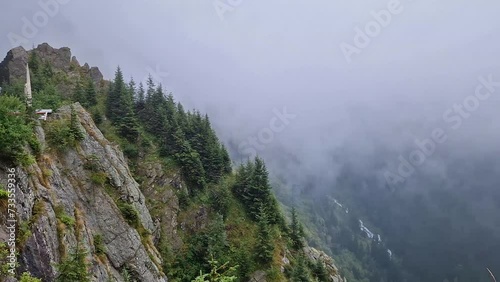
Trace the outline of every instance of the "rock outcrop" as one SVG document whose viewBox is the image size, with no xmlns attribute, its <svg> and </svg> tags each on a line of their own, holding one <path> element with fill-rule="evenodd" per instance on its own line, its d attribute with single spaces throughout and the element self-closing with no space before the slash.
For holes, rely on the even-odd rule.
<svg viewBox="0 0 500 282">
<path fill-rule="evenodd" d="M 16 79 L 23 78 L 26 72 L 26 64 L 28 61 L 28 54 L 26 50 L 22 47 L 17 47 L 10 50 L 7 55 L 4 59 L 0 64 L 0 86 L 4 83 L 10 83 Z"/>
<path fill-rule="evenodd" d="M 315 262 L 316 261 L 321 261 L 324 265 L 326 269 L 330 276 L 330 281 L 335 282 L 347 282 L 347 280 L 346 279 L 341 277 L 339 273 L 339 271 L 333 259 L 325 253 L 312 247 L 305 247 L 304 252 L 309 259 Z"/>
<path fill-rule="evenodd" d="M 20 79 L 24 82 L 25 67 L 31 53 L 35 53 L 41 60 L 50 62 L 55 71 L 63 72 L 71 76 L 80 75 L 86 75 L 92 79 L 96 85 L 97 85 L 103 81 L 103 75 L 97 67 L 91 67 L 87 64 L 81 67 L 75 56 L 71 57 L 71 50 L 67 47 L 63 47 L 58 49 L 52 47 L 46 43 L 42 43 L 32 50 L 27 51 L 22 47 L 17 47 L 9 51 L 4 59 L 0 64 L 0 85 L 3 83 L 10 83 Z"/>
<path fill-rule="evenodd" d="M 78 244 L 88 252 L 88 261 L 92 261 L 92 281 L 123 281 L 122 271 L 125 267 L 137 281 L 168 281 L 160 270 L 161 260 L 149 234 L 156 229 L 139 186 L 132 176 L 122 152 L 117 146 L 106 140 L 87 112 L 78 104 L 74 105 L 85 138 L 74 148 L 70 148 L 63 152 L 42 154 L 34 164 L 25 168 L 17 167 L 15 172 L 17 184 L 16 194 L 19 225 L 28 224 L 30 235 L 21 245 L 20 271 L 26 270 L 46 281 L 53 281 L 56 275 L 55 263 L 59 263 Z M 138 211 L 141 228 L 135 228 L 129 225 L 117 205 L 117 198 L 131 205 Z M 93 178 L 97 172 L 89 169 L 88 160 L 92 160 L 99 164 L 98 172 L 103 173 L 107 176 L 107 184 L 97 183 Z M 69 118 L 70 109 L 67 105 L 53 115 L 48 122 L 56 119 Z M 94 243 L 96 236 L 101 236 L 105 251 L 104 255 L 96 254 Z M 46 147 L 45 135 L 43 127 L 38 127 L 36 131 L 41 144 Z M 0 178 L 6 187 L 8 167 L 1 165 Z M 74 219 L 74 225 L 61 222 L 61 213 Z M 0 235 L 5 237 L 7 233 L 6 226 L 2 224 Z M 7 238 L 0 238 L 1 242 Z"/>
</svg>

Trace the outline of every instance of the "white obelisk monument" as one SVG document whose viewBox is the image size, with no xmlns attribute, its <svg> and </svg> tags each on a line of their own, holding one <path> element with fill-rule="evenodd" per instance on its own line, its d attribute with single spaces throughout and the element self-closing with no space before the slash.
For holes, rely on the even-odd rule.
<svg viewBox="0 0 500 282">
<path fill-rule="evenodd" d="M 32 107 L 32 94 L 30 77 L 30 73 L 28 64 L 26 64 L 26 82 L 24 91 L 25 93 L 27 107 L 30 108 Z"/>
</svg>

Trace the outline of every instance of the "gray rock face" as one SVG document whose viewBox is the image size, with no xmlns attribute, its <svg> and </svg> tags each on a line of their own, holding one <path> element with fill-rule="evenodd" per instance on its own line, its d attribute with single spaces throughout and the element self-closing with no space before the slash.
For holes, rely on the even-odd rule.
<svg viewBox="0 0 500 282">
<path fill-rule="evenodd" d="M 16 80 L 16 79 L 20 79 L 25 77 L 26 71 L 25 67 L 28 60 L 28 54 L 26 50 L 22 47 L 16 47 L 8 52 L 6 57 L 4 59 L 0 64 L 0 84 L 4 83 L 10 83 Z M 26 81 L 23 78 L 23 82 Z"/>
<path fill-rule="evenodd" d="M 140 174 L 145 176 L 146 180 L 142 185 L 141 190 L 148 199 L 155 199 L 161 203 L 161 208 L 156 216 L 155 214 L 157 223 L 155 225 L 157 228 L 154 234 L 155 240 L 158 240 L 160 235 L 160 225 L 164 235 L 174 251 L 179 249 L 182 245 L 182 241 L 177 232 L 178 222 L 177 216 L 180 210 L 178 198 L 174 191 L 171 187 L 178 189 L 172 186 L 172 182 L 179 181 L 178 185 L 182 187 L 181 181 L 177 180 L 178 174 L 176 174 L 172 177 L 167 176 L 164 169 L 160 163 L 152 162 L 150 163 L 142 163 L 140 169 Z"/>
<path fill-rule="evenodd" d="M 347 282 L 347 279 L 343 278 L 339 275 L 339 271 L 333 259 L 325 253 L 324 252 L 311 247 L 305 247 L 304 252 L 308 258 L 314 261 L 320 260 L 324 265 L 326 269 L 330 275 L 330 281 L 335 282 Z"/>
<path fill-rule="evenodd" d="M 82 70 L 82 73 L 90 77 L 94 82 L 97 85 L 103 81 L 103 75 L 97 67 L 90 67 L 86 63 L 82 68 L 74 55 L 72 58 L 70 48 L 64 47 L 58 49 L 52 47 L 46 43 L 38 45 L 34 50 L 27 51 L 22 47 L 16 47 L 9 51 L 4 59 L 0 64 L 0 83 L 5 82 L 10 83 L 17 80 L 25 81 L 25 67 L 31 53 L 35 53 L 43 60 L 48 61 L 52 64 L 54 71 L 62 71 L 69 74 L 80 75 L 74 68 L 72 71 L 72 66 L 76 66 Z"/>
<path fill-rule="evenodd" d="M 96 84 L 100 83 L 103 79 L 103 76 L 99 69 L 96 67 L 91 67 L 89 73 L 90 76 L 94 82 Z"/>
<path fill-rule="evenodd" d="M 43 60 L 49 61 L 53 64 L 54 68 L 65 71 L 67 71 L 70 69 L 71 57 L 71 53 L 70 48 L 64 47 L 57 49 L 52 47 L 46 43 L 42 43 L 36 48 L 31 51 L 35 53 Z"/>
<path fill-rule="evenodd" d="M 92 275 L 92 281 L 124 281 L 120 271 L 126 267 L 136 281 L 157 281 L 166 282 L 167 278 L 160 270 L 161 260 L 150 236 L 131 227 L 123 217 L 115 202 L 119 197 L 126 201 L 138 211 L 141 225 L 151 233 L 156 229 L 145 202 L 145 198 L 131 174 L 123 155 L 117 146 L 106 140 L 89 115 L 78 103 L 73 105 L 78 115 L 81 129 L 86 132 L 85 137 L 76 147 L 60 153 L 45 151 L 35 164 L 25 168 L 17 167 L 16 172 L 17 187 L 16 194 L 19 224 L 30 222 L 29 227 L 31 233 L 21 247 L 21 253 L 18 259 L 20 263 L 19 271 L 30 271 L 33 275 L 41 278 L 45 281 L 53 281 L 57 274 L 55 266 L 78 244 L 88 252 L 87 259 L 91 264 L 89 268 Z M 92 182 L 91 177 L 93 172 L 84 165 L 90 157 L 96 161 L 108 177 L 108 188 Z M 104 256 L 95 253 L 94 238 L 97 234 L 101 236 L 105 250 Z M 69 118 L 70 109 L 67 105 L 50 117 L 51 120 L 65 118 Z M 8 168 L 0 163 L 0 182 L 4 185 L 7 178 Z M 74 218 L 74 224 L 68 226 L 61 221 L 61 213 Z M 40 127 L 35 130 L 40 142 L 46 145 L 44 130 Z M 3 220 L 0 226 L 0 235 L 7 232 Z"/>
<path fill-rule="evenodd" d="M 255 271 L 250 277 L 249 282 L 266 282 L 266 273 L 263 271 Z"/>
</svg>

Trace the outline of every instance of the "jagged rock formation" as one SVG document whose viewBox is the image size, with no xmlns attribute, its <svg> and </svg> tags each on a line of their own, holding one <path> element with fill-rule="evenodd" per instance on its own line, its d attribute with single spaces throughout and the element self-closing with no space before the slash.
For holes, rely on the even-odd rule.
<svg viewBox="0 0 500 282">
<path fill-rule="evenodd" d="M 0 85 L 3 83 L 11 83 L 20 79 L 24 81 L 24 73 L 26 64 L 29 59 L 29 54 L 36 53 L 42 60 L 50 61 L 55 71 L 60 71 L 71 74 L 72 72 L 81 71 L 82 73 L 91 77 L 96 85 L 97 85 L 103 81 L 103 76 L 97 67 L 91 67 L 86 63 L 81 67 L 76 58 L 72 59 L 70 48 L 64 47 L 57 49 L 52 47 L 46 43 L 43 43 L 33 50 L 27 51 L 22 47 L 17 47 L 9 51 L 4 59 L 0 64 Z"/>
<path fill-rule="evenodd" d="M 317 261 L 318 260 L 322 262 L 330 276 L 330 281 L 335 282 L 347 282 L 347 280 L 339 275 L 339 270 L 335 264 L 334 260 L 332 258 L 322 251 L 316 249 L 312 247 L 305 247 L 304 249 L 304 253 L 305 253 L 307 257 L 313 261 Z"/>
<path fill-rule="evenodd" d="M 28 59 L 28 55 L 26 51 L 23 47 L 17 47 L 10 50 L 7 55 L 4 59 L 0 64 L 0 85 L 4 83 L 10 83 L 15 80 L 24 77 L 25 70 Z"/>
</svg>

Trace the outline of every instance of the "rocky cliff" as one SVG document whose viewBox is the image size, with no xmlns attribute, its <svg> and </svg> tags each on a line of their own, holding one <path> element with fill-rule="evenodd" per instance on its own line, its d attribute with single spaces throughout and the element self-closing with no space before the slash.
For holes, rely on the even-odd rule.
<svg viewBox="0 0 500 282">
<path fill-rule="evenodd" d="M 20 225 L 28 223 L 31 234 L 22 245 L 20 258 L 21 268 L 27 270 L 44 281 L 53 281 L 55 274 L 54 264 L 60 261 L 63 254 L 75 247 L 78 241 L 83 248 L 88 251 L 88 261 L 92 262 L 93 281 L 108 281 L 111 276 L 117 281 L 123 281 L 121 273 L 125 267 L 140 281 L 167 281 L 159 269 L 161 260 L 150 236 L 156 228 L 145 202 L 145 197 L 139 189 L 139 185 L 132 176 L 122 153 L 118 147 L 106 140 L 89 115 L 80 105 L 76 103 L 75 108 L 77 113 L 81 129 L 86 135 L 76 148 L 72 148 L 65 152 L 56 154 L 52 152 L 43 153 L 36 163 L 25 168 L 17 167 L 15 173 L 17 185 L 16 190 L 17 203 L 16 208 Z M 112 194 L 116 194 L 122 200 L 130 204 L 138 211 L 144 234 L 140 234 L 137 229 L 129 225 L 122 215 Z M 96 176 L 96 171 L 89 170 L 89 161 L 97 163 L 100 171 L 105 172 L 107 189 L 91 178 Z M 106 255 L 100 256 L 95 252 L 94 239 L 101 235 Z M 69 105 L 60 109 L 51 119 L 69 118 Z M 36 129 L 38 139 L 43 147 L 47 146 L 43 127 L 39 125 Z M 0 170 L 0 178 L 6 187 L 8 167 L 3 165 Z M 59 214 L 66 215 L 75 219 L 74 225 L 64 223 Z M 0 240 L 5 241 L 8 233 L 4 224 L 0 230 Z"/>
</svg>

